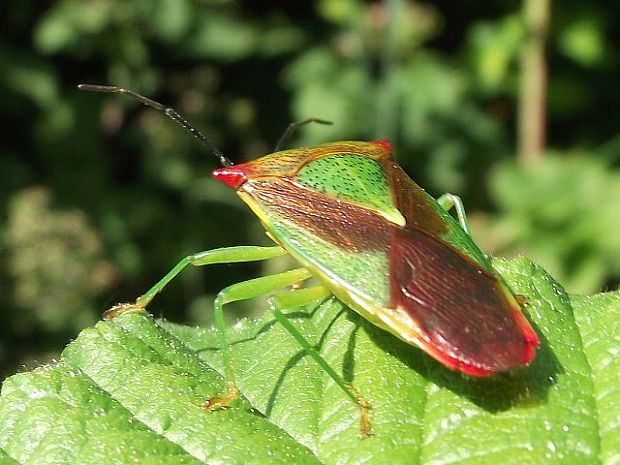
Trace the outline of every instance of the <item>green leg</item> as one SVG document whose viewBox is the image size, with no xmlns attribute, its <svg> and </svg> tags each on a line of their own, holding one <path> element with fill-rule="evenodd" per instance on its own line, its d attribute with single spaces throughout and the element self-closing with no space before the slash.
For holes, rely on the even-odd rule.
<svg viewBox="0 0 620 465">
<path fill-rule="evenodd" d="M 235 301 L 246 300 L 291 286 L 295 286 L 311 277 L 311 273 L 306 269 L 300 268 L 277 274 L 263 277 L 231 285 L 220 292 L 216 298 L 214 305 L 215 324 L 217 331 L 225 365 L 226 391 L 224 395 L 211 398 L 205 404 L 206 409 L 213 410 L 225 407 L 238 397 L 239 391 L 236 385 L 234 371 L 227 340 L 223 309 L 224 305 Z M 244 262 L 264 260 L 287 254 L 285 250 L 279 247 L 239 246 L 240 247 L 221 248 L 190 255 L 183 259 L 156 284 L 132 304 L 119 304 L 105 312 L 104 319 L 111 319 L 121 313 L 132 311 L 143 311 L 153 298 L 188 265 L 201 266 L 210 264 Z M 346 383 L 304 337 L 279 309 L 298 307 L 329 295 L 329 291 L 320 285 L 312 288 L 291 291 L 272 297 L 269 301 L 275 317 L 305 350 L 328 374 L 361 409 L 361 435 L 370 436 L 369 415 L 369 405 L 350 384 Z"/>
<path fill-rule="evenodd" d="M 296 290 L 274 296 L 268 300 L 272 311 L 276 319 L 289 333 L 297 342 L 350 398 L 360 407 L 360 436 L 366 437 L 371 435 L 371 431 L 369 415 L 369 404 L 352 385 L 346 382 L 331 366 L 288 319 L 285 314 L 280 311 L 281 308 L 292 308 L 301 306 L 323 297 L 327 297 L 330 293 L 326 288 L 320 286 L 301 290 Z"/>
<path fill-rule="evenodd" d="M 470 234 L 468 223 L 463 203 L 460 197 L 450 193 L 446 193 L 439 197 L 437 201 L 447 212 L 454 207 L 456 211 L 457 218 L 463 230 L 468 234 Z"/>
<path fill-rule="evenodd" d="M 269 259 L 287 254 L 285 250 L 277 246 L 272 247 L 250 246 L 239 246 L 235 247 L 231 247 L 215 249 L 187 256 L 183 259 L 155 285 L 148 291 L 136 300 L 136 305 L 146 307 L 155 296 L 188 265 L 201 266 L 213 264 L 230 263 L 257 261 Z"/>
<path fill-rule="evenodd" d="M 281 273 L 257 278 L 232 285 L 222 290 L 217 296 L 214 303 L 214 318 L 225 367 L 226 392 L 222 395 L 211 398 L 204 405 L 209 410 L 215 410 L 227 406 L 238 397 L 239 391 L 236 384 L 233 365 L 226 334 L 226 325 L 224 319 L 223 305 L 242 300 L 247 300 L 262 295 L 268 294 L 300 282 L 311 277 L 311 273 L 306 268 L 298 268 Z"/>
<path fill-rule="evenodd" d="M 157 283 L 150 289 L 133 303 L 124 303 L 116 305 L 108 310 L 104 314 L 104 319 L 109 320 L 120 314 L 133 311 L 143 311 L 153 298 L 160 292 L 184 269 L 189 265 L 198 266 L 202 266 L 212 264 L 247 262 L 264 260 L 287 254 L 285 250 L 277 246 L 270 247 L 252 246 L 238 246 L 234 247 L 220 248 L 202 252 L 187 256 L 183 259 Z"/>
</svg>

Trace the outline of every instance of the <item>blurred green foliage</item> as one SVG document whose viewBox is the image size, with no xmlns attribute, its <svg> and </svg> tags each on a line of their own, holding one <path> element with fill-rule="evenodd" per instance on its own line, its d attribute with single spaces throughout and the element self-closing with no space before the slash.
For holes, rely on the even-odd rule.
<svg viewBox="0 0 620 465">
<path fill-rule="evenodd" d="M 613 213 L 620 203 L 620 172 L 611 169 L 609 164 L 592 153 L 553 153 L 546 156 L 542 163 L 534 167 L 524 167 L 510 161 L 499 165 L 491 178 L 491 194 L 498 206 L 499 212 L 481 232 L 488 235 L 486 241 L 495 253 L 501 255 L 513 255 L 517 253 L 532 257 L 544 264 L 550 272 L 560 278 L 567 289 L 586 292 L 599 289 L 611 278 L 620 276 L 620 215 Z"/>
<path fill-rule="evenodd" d="M 88 224 L 86 215 L 81 211 L 56 212 L 49 208 L 50 192 L 42 188 L 23 189 L 13 196 L 8 208 L 9 218 L 6 233 L 6 246 L 10 254 L 7 269 L 14 279 L 14 298 L 17 305 L 30 311 L 16 314 L 17 325 L 23 333 L 39 326 L 48 331 L 59 331 L 65 329 L 78 330 L 93 322 L 93 297 L 111 285 L 115 268 L 103 257 L 101 240 Z"/>
<path fill-rule="evenodd" d="M 239 162 L 270 151 L 287 123 L 312 116 L 333 120 L 334 126 L 307 126 L 288 144 L 316 144 L 338 139 L 391 138 L 399 161 L 412 177 L 436 196 L 448 190 L 462 196 L 474 220 L 474 233 L 485 250 L 512 255 L 521 251 L 550 269 L 575 293 L 616 286 L 620 277 L 620 244 L 617 238 L 619 122 L 620 89 L 617 85 L 620 53 L 614 45 L 620 22 L 620 7 L 603 2 L 566 0 L 552 12 L 549 48 L 549 145 L 555 149 L 540 166 L 525 168 L 515 159 L 515 122 L 519 77 L 518 59 L 526 35 L 518 1 L 452 2 L 321 0 L 314 2 L 255 2 L 224 0 L 60 0 L 52 3 L 6 2 L 0 7 L 0 88 L 2 139 L 0 146 L 2 208 L 0 246 L 4 265 L 0 271 L 3 323 L 0 327 L 0 376 L 20 365 L 43 362 L 81 327 L 91 323 L 111 304 L 136 298 L 185 254 L 218 246 L 268 242 L 259 224 L 228 189 L 208 177 L 216 161 L 162 114 L 120 97 L 79 92 L 75 87 L 80 82 L 123 85 L 174 107 L 200 128 L 232 159 Z M 225 285 L 261 273 L 257 265 L 189 270 L 152 305 L 152 311 L 177 321 L 208 322 L 212 296 Z M 267 264 L 272 272 L 288 263 Z"/>
</svg>

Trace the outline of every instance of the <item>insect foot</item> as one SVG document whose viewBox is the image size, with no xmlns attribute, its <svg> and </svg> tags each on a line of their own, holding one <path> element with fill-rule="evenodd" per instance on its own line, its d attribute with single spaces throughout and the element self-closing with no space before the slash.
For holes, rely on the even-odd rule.
<svg viewBox="0 0 620 465">
<path fill-rule="evenodd" d="M 209 399 L 204 402 L 203 407 L 209 411 L 213 411 L 221 409 L 226 408 L 235 400 L 239 397 L 239 390 L 234 382 L 228 382 L 227 385 L 227 389 L 226 393 L 221 396 L 216 396 Z"/>
<path fill-rule="evenodd" d="M 137 305 L 134 303 L 120 303 L 113 306 L 107 310 L 103 314 L 103 318 L 105 321 L 109 321 L 113 319 L 122 314 L 133 312 L 145 312 L 145 308 L 143 306 Z"/>
<path fill-rule="evenodd" d="M 373 434 L 370 422 L 370 411 L 371 407 L 368 401 L 362 398 L 358 398 L 358 404 L 360 408 L 360 426 L 359 437 L 362 439 L 372 436 Z"/>
</svg>

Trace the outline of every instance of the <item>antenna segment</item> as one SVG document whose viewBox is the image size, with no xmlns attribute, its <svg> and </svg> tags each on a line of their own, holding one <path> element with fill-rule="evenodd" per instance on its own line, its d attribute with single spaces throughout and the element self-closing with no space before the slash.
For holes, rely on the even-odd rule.
<svg viewBox="0 0 620 465">
<path fill-rule="evenodd" d="M 178 124 L 188 131 L 204 145 L 219 159 L 219 163 L 224 167 L 233 165 L 233 162 L 212 144 L 210 140 L 180 114 L 173 109 L 133 91 L 123 88 L 115 86 L 110 86 L 86 84 L 80 84 L 77 88 L 87 91 L 123 94 L 138 101 L 147 106 L 151 107 L 164 113 Z"/>
</svg>

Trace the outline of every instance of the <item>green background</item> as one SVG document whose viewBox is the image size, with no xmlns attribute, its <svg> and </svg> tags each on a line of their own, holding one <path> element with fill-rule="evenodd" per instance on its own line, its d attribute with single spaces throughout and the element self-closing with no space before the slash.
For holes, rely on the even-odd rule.
<svg viewBox="0 0 620 465">
<path fill-rule="evenodd" d="M 267 243 L 260 226 L 232 192 L 209 177 L 216 160 L 162 114 L 120 97 L 79 92 L 77 83 L 118 84 L 175 107 L 201 129 L 235 162 L 270 152 L 287 123 L 312 116 L 332 120 L 334 125 L 305 127 L 288 144 L 309 145 L 344 139 L 389 138 L 394 142 L 397 158 L 409 174 L 435 196 L 447 191 L 463 196 L 475 238 L 486 252 L 509 257 L 523 253 L 549 270 L 571 292 L 587 293 L 616 288 L 620 277 L 620 177 L 617 169 L 620 152 L 620 55 L 616 45 L 620 34 L 620 7 L 613 1 L 566 1 L 553 3 L 548 19 L 546 148 L 537 163 L 526 163 L 517 129 L 519 106 L 526 97 L 520 91 L 523 52 L 530 38 L 523 14 L 526 1 L 431 2 L 328 0 L 313 2 L 254 2 L 166 0 L 92 1 L 63 0 L 55 2 L 5 2 L 0 8 L 0 199 L 0 290 L 0 379 L 24 366 L 31 368 L 54 358 L 69 339 L 99 319 L 101 312 L 118 301 L 134 300 L 187 253 L 221 246 Z M 177 322 L 209 324 L 213 295 L 225 285 L 266 272 L 259 267 L 235 265 L 188 271 L 151 305 L 151 312 Z M 238 316 L 261 306 L 237 305 Z M 275 272 L 290 264 L 279 262 L 268 265 Z"/>
</svg>

